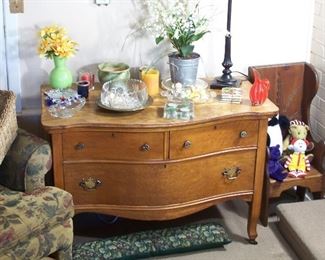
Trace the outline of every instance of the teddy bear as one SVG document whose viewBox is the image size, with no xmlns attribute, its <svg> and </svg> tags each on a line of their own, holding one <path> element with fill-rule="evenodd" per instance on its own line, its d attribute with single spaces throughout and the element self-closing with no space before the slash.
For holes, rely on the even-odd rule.
<svg viewBox="0 0 325 260">
<path fill-rule="evenodd" d="M 277 146 L 270 146 L 268 150 L 268 161 L 267 165 L 268 173 L 271 178 L 281 182 L 287 177 L 288 174 L 285 170 L 284 172 L 284 168 L 281 163 L 281 156 L 280 145 L 275 145 Z"/>
<path fill-rule="evenodd" d="M 302 139 L 293 139 L 288 147 L 288 149 L 293 150 L 293 153 L 288 156 L 286 161 L 284 167 L 288 169 L 289 173 L 288 174 L 289 177 L 297 177 L 304 178 L 306 175 L 306 171 L 310 171 L 310 163 L 308 158 L 305 154 L 305 152 L 307 148 L 307 141 L 306 141 Z"/>
<path fill-rule="evenodd" d="M 304 122 L 297 120 L 292 120 L 291 122 L 290 120 L 290 125 L 289 127 L 288 134 L 283 142 L 283 150 L 286 154 L 290 154 L 292 152 L 288 148 L 292 140 L 301 139 L 306 141 L 307 145 L 307 147 L 306 152 L 307 152 L 311 151 L 314 147 L 314 143 L 312 142 L 307 142 L 307 137 L 309 129 L 309 126 L 304 123 Z"/>
</svg>

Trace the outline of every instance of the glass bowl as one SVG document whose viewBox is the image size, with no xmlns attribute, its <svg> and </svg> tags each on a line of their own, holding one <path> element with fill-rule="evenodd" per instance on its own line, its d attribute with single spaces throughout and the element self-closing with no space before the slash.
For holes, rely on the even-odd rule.
<svg viewBox="0 0 325 260">
<path fill-rule="evenodd" d="M 72 89 L 53 89 L 44 93 L 45 97 L 45 104 L 51 116 L 61 118 L 67 118 L 71 117 L 77 112 L 85 105 L 86 101 L 87 100 L 79 95 L 78 95 L 77 91 Z"/>
<path fill-rule="evenodd" d="M 192 84 L 187 84 L 183 85 L 179 83 L 174 84 L 170 78 L 162 81 L 162 89 L 160 93 L 162 97 L 166 97 L 170 101 L 174 101 L 191 100 L 196 103 L 203 103 L 210 102 L 217 95 L 213 92 L 211 92 L 206 81 L 198 79 Z"/>
<path fill-rule="evenodd" d="M 136 79 L 126 79 L 122 80 L 117 80 L 109 81 L 104 84 L 102 88 L 100 99 L 100 105 L 109 109 L 118 110 L 132 111 L 144 108 L 147 106 L 149 98 L 146 85 L 143 81 Z"/>
</svg>

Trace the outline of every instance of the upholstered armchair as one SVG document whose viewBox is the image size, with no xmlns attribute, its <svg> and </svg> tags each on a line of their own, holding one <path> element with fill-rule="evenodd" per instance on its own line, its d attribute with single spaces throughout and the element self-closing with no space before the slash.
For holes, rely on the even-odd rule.
<svg viewBox="0 0 325 260">
<path fill-rule="evenodd" d="M 0 145 L 5 153 L 2 163 L 1 153 L 0 156 L 0 260 L 5 259 L 40 259 L 50 255 L 59 259 L 72 259 L 71 255 L 73 236 L 73 231 L 72 218 L 74 213 L 72 197 L 69 193 L 55 187 L 45 186 L 44 181 L 45 174 L 51 169 L 52 160 L 51 149 L 49 145 L 46 141 L 20 129 L 13 130 L 8 131 L 8 128 L 15 128 L 16 122 L 12 123 L 12 116 L 16 114 L 11 112 L 12 101 L 12 97 L 3 99 L 3 95 L 8 96 L 4 91 L 0 91 Z M 7 137 L 1 137 L 1 133 L 10 133 L 11 131 L 15 138 Z M 13 138 L 12 144 L 7 145 L 8 149 L 3 149 L 6 145 Z M 11 122 L 9 127 L 7 122 Z"/>
</svg>

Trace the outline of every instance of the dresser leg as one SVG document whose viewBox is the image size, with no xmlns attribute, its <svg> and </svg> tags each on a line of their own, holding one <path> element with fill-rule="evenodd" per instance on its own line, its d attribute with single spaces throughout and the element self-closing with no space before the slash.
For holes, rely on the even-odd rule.
<svg viewBox="0 0 325 260">
<path fill-rule="evenodd" d="M 248 239 L 246 240 L 250 243 L 249 244 L 257 245 L 259 243 L 254 239 Z"/>
<path fill-rule="evenodd" d="M 251 244 L 257 244 L 256 240 L 257 234 L 257 223 L 259 215 L 259 209 L 260 205 L 256 205 L 259 203 L 254 202 L 254 198 L 249 205 L 249 213 L 247 225 L 248 241 Z"/>
</svg>

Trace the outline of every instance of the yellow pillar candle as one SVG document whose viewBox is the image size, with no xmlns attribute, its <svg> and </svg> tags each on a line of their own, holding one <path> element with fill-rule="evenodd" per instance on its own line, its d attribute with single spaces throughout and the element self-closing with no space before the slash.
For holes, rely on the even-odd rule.
<svg viewBox="0 0 325 260">
<path fill-rule="evenodd" d="M 151 97 L 152 96 L 159 94 L 159 71 L 156 69 L 144 69 L 142 70 L 141 71 L 141 78 L 145 83 L 148 89 L 148 93 Z"/>
</svg>

